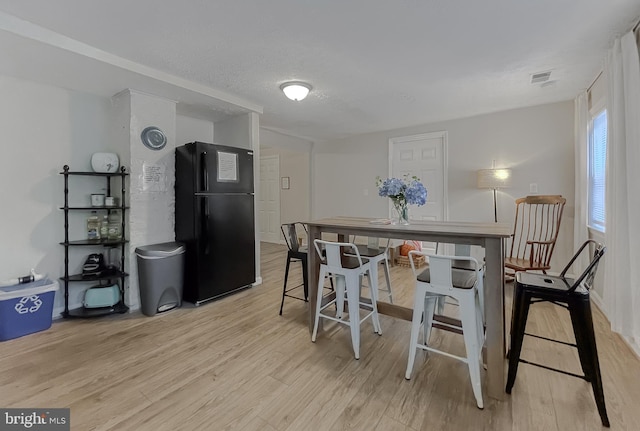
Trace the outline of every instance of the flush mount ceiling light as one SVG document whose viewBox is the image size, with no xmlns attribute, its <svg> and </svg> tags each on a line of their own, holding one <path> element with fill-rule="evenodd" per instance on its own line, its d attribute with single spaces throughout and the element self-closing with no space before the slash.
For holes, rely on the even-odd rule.
<svg viewBox="0 0 640 431">
<path fill-rule="evenodd" d="M 312 87 L 311 85 L 303 82 L 297 81 L 292 81 L 281 84 L 280 88 L 289 99 L 296 101 L 300 101 L 306 98 Z"/>
</svg>

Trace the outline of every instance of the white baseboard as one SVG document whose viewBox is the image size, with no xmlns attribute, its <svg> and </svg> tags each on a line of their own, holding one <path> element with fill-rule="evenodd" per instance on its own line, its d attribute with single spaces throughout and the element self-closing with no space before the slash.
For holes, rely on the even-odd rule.
<svg viewBox="0 0 640 431">
<path fill-rule="evenodd" d="M 591 289 L 590 296 L 593 302 L 604 315 L 608 322 L 610 323 L 610 319 L 607 312 L 606 306 L 602 298 L 593 290 Z M 631 337 L 627 337 L 621 334 L 616 333 L 628 346 L 636 355 L 640 360 L 640 345 L 637 340 Z"/>
<path fill-rule="evenodd" d="M 626 337 L 621 335 L 621 337 L 640 360 L 640 344 L 639 344 L 633 339 L 629 337 Z"/>
<path fill-rule="evenodd" d="M 606 310 L 606 307 L 603 300 L 600 296 L 596 291 L 592 289 L 590 292 L 590 296 L 593 302 L 609 321 L 610 321 L 608 314 Z"/>
</svg>

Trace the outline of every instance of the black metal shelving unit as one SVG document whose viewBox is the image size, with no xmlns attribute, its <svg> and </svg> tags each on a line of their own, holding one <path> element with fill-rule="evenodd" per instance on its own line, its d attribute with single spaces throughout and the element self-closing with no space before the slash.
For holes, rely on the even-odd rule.
<svg viewBox="0 0 640 431">
<path fill-rule="evenodd" d="M 66 318 L 83 317 L 95 317 L 118 313 L 126 313 L 129 308 L 125 303 L 125 279 L 130 275 L 121 270 L 98 276 L 87 277 L 82 274 L 69 274 L 69 248 L 78 246 L 89 247 L 120 248 L 120 268 L 124 270 L 125 258 L 125 246 L 128 242 L 125 229 L 125 212 L 130 208 L 125 205 L 126 189 L 125 179 L 128 175 L 125 167 L 121 167 L 119 172 L 110 173 L 82 172 L 69 171 L 69 166 L 65 165 L 60 173 L 64 178 L 64 206 L 60 208 L 64 213 L 64 241 L 59 243 L 65 247 L 64 268 L 64 276 L 60 277 L 64 285 L 64 309 L 62 316 Z M 88 240 L 69 240 L 69 213 L 73 211 L 106 211 L 108 215 L 113 210 L 121 210 L 121 225 L 122 239 L 116 240 L 110 239 Z M 70 176 L 90 176 L 106 178 L 107 188 L 107 196 L 113 196 L 111 180 L 115 178 L 120 178 L 120 204 L 116 206 L 69 206 L 69 180 Z M 112 307 L 92 308 L 81 307 L 74 309 L 69 309 L 69 287 L 72 282 L 82 282 L 86 283 L 103 281 L 112 282 L 112 280 L 119 280 L 120 301 Z"/>
</svg>

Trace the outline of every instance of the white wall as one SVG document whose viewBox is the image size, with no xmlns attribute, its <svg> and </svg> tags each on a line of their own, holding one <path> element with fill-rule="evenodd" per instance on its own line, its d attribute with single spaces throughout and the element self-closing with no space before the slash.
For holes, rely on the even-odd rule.
<svg viewBox="0 0 640 431">
<path fill-rule="evenodd" d="M 0 281 L 28 274 L 31 267 L 55 280 L 64 274 L 64 248 L 58 243 L 64 240 L 64 217 L 60 207 L 64 204 L 62 167 L 67 163 L 73 171 L 91 171 L 90 158 L 93 153 L 99 151 L 120 152 L 120 148 L 111 141 L 112 111 L 109 99 L 8 77 L 0 76 L 0 129 L 2 133 L 2 154 L 0 161 L 0 200 L 2 209 L 0 217 Z M 104 187 L 103 179 L 76 177 L 70 180 L 70 201 L 88 205 L 89 194 Z M 71 239 L 86 238 L 86 214 L 75 213 L 71 219 Z M 70 253 L 70 271 L 78 273 L 88 252 L 77 248 Z M 61 291 L 56 295 L 54 314 L 59 315 L 63 306 L 63 296 Z M 81 291 L 73 290 L 71 300 L 76 300 Z"/>
<path fill-rule="evenodd" d="M 204 120 L 178 114 L 176 117 L 176 146 L 180 146 L 192 142 L 198 141 L 208 143 L 214 143 L 214 125 L 213 121 Z"/>
<path fill-rule="evenodd" d="M 513 223 L 515 199 L 529 194 L 530 183 L 537 183 L 538 194 L 560 194 L 568 198 L 556 251 L 552 260 L 552 269 L 560 269 L 573 253 L 573 207 L 574 183 L 573 136 L 574 132 L 573 101 L 558 103 L 519 109 L 462 119 L 358 136 L 314 145 L 312 158 L 313 190 L 312 214 L 314 218 L 341 215 L 376 217 L 388 217 L 388 202 L 377 195 L 375 176 L 387 177 L 388 173 L 388 138 L 438 131 L 448 131 L 448 187 L 450 220 L 465 221 L 493 221 L 492 191 L 476 189 L 476 170 L 490 168 L 494 159 L 497 167 L 511 167 L 514 175 L 512 187 L 498 193 L 498 220 Z"/>
<path fill-rule="evenodd" d="M 260 141 L 261 145 L 261 152 L 263 156 L 278 154 L 280 177 L 290 177 L 290 190 L 280 190 L 280 213 L 281 223 L 310 220 L 311 193 L 310 195 L 310 155 L 312 146 L 312 142 L 301 139 L 262 129 Z"/>
<path fill-rule="evenodd" d="M 239 115 L 216 123 L 214 138 L 214 143 L 224 145 L 247 149 L 255 151 L 260 144 L 256 143 L 256 149 L 252 140 L 251 131 L 251 127 L 252 117 L 250 113 L 246 115 Z"/>
</svg>

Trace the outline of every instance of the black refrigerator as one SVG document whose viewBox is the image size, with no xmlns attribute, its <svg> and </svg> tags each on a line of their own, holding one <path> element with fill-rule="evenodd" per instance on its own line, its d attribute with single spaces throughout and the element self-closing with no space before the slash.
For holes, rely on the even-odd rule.
<svg viewBox="0 0 640 431">
<path fill-rule="evenodd" d="M 255 281 L 255 240 L 253 152 L 245 149 L 200 142 L 193 142 L 176 148 L 175 169 L 176 173 L 175 192 L 175 230 L 176 240 L 186 244 L 184 300 L 198 305 L 206 301 L 224 296 L 252 285 Z"/>
</svg>

